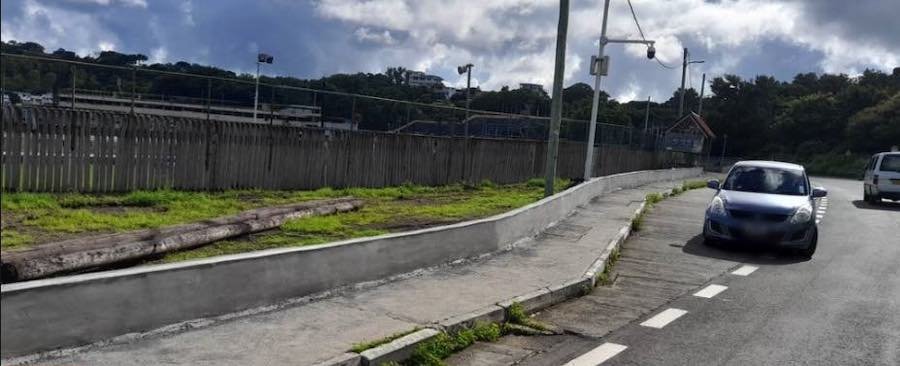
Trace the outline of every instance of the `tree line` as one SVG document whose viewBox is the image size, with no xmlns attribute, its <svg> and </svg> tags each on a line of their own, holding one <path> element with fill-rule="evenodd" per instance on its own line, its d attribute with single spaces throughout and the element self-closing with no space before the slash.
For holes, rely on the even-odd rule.
<svg viewBox="0 0 900 366">
<path fill-rule="evenodd" d="M 719 137 L 713 143 L 713 154 L 720 152 L 727 136 L 727 155 L 748 158 L 778 158 L 785 160 L 810 161 L 819 156 L 852 156 L 853 164 L 858 164 L 858 156 L 889 149 L 900 142 L 900 68 L 894 68 L 891 73 L 867 69 L 861 75 L 802 73 L 787 82 L 763 75 L 748 79 L 728 74 L 715 77 L 710 82 L 710 94 L 703 99 L 703 116 Z M 302 79 L 288 76 L 260 77 L 264 83 L 352 93 L 422 103 L 415 107 L 396 103 L 291 90 L 261 88 L 260 101 L 284 105 L 319 105 L 325 118 L 358 120 L 362 129 L 391 130 L 411 120 L 421 119 L 455 123 L 464 118 L 465 112 L 438 107 L 445 106 L 465 107 L 465 92 L 457 93 L 448 99 L 431 88 L 410 86 L 404 81 L 405 68 L 392 66 L 383 73 L 336 74 L 316 79 Z M 254 76 L 213 67 L 185 62 L 145 64 L 147 56 L 106 51 L 83 57 L 64 49 L 49 52 L 36 42 L 2 42 L 2 53 L 33 55 L 117 66 L 139 65 L 138 70 L 168 71 L 241 80 L 245 83 L 215 81 L 209 83 L 204 79 L 137 71 L 134 85 L 129 71 L 79 66 L 74 77 L 78 89 L 121 90 L 179 98 L 210 98 L 213 102 L 252 105 Z M 72 85 L 72 68 L 64 64 L 3 57 L 2 77 L 5 90 L 46 93 L 68 88 Z M 471 109 L 549 117 L 550 96 L 543 92 L 503 87 L 495 91 L 472 89 Z M 618 102 L 602 91 L 598 119 L 602 123 L 643 128 L 647 101 Z M 590 120 L 593 89 L 585 83 L 576 83 L 564 89 L 564 118 Z M 679 95 L 676 89 L 667 101 L 650 103 L 650 127 L 664 127 L 677 119 Z M 584 140 L 586 123 L 563 124 L 563 137 Z M 687 89 L 685 97 L 685 110 L 697 110 L 700 95 L 693 89 Z"/>
</svg>

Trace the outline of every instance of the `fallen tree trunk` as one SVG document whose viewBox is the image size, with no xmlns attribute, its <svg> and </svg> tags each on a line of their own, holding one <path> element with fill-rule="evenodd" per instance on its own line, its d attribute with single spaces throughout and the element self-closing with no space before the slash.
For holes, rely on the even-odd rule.
<svg viewBox="0 0 900 366">
<path fill-rule="evenodd" d="M 363 205 L 363 200 L 348 198 L 308 202 L 293 205 L 247 211 L 237 215 L 160 229 L 144 230 L 82 238 L 39 245 L 22 251 L 4 252 L 0 256 L 0 270 L 3 283 L 37 279 L 59 274 L 112 265 L 117 263 L 139 260 L 165 253 L 197 247 L 221 240 L 275 228 L 292 219 L 321 215 L 327 215 L 355 210 Z"/>
</svg>

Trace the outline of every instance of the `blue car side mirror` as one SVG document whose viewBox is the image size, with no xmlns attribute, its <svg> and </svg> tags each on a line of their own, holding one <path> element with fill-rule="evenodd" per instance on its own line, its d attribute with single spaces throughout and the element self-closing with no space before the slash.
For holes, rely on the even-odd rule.
<svg viewBox="0 0 900 366">
<path fill-rule="evenodd" d="M 827 195 L 827 190 L 821 187 L 814 187 L 812 191 L 812 196 L 813 198 L 817 198 L 826 197 Z"/>
<path fill-rule="evenodd" d="M 707 183 L 707 187 L 709 188 L 718 190 L 719 188 L 719 181 L 715 179 L 711 180 L 710 179 Z"/>
</svg>

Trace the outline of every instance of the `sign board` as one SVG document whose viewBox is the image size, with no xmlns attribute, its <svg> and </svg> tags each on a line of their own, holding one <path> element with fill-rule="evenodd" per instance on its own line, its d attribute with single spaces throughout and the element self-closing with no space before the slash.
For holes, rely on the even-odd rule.
<svg viewBox="0 0 900 366">
<path fill-rule="evenodd" d="M 702 135 L 672 132 L 668 132 L 665 136 L 665 149 L 671 151 L 694 153 L 702 153 L 704 137 Z"/>
<path fill-rule="evenodd" d="M 608 55 L 599 58 L 595 55 L 591 55 L 591 59 L 590 75 L 596 75 L 607 76 L 608 74 L 610 59 Z"/>
</svg>

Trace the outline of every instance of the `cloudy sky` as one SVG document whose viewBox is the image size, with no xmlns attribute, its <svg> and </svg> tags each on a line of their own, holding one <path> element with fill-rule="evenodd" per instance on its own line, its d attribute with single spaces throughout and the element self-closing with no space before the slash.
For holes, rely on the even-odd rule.
<svg viewBox="0 0 900 366">
<path fill-rule="evenodd" d="M 386 67 L 399 65 L 440 75 L 451 85 L 464 85 L 464 79 L 456 74 L 456 65 L 474 63 L 473 80 L 483 88 L 494 89 L 523 82 L 541 83 L 547 90 L 552 79 L 558 0 L 2 0 L 2 40 L 37 41 L 50 50 L 61 47 L 83 54 L 109 49 L 129 53 L 144 53 L 157 62 L 189 61 L 243 71 L 253 70 L 256 51 L 274 54 L 276 63 L 267 72 L 307 78 L 342 72 L 382 72 Z M 691 67 L 690 84 L 699 90 L 701 73 L 712 75 L 732 73 L 747 77 L 765 73 L 785 80 L 802 71 L 856 74 L 867 68 L 888 71 L 900 65 L 900 0 L 631 0 L 647 38 L 657 40 L 657 57 L 668 65 L 680 66 L 681 47 L 689 47 L 693 59 L 707 62 Z M 610 77 L 604 79 L 602 88 L 621 100 L 642 99 L 651 94 L 655 100 L 667 99 L 680 81 L 680 67 L 673 71 L 645 58 L 644 47 L 613 45 L 606 48 L 612 59 Z M 591 55 L 597 51 L 603 0 L 571 0 L 565 84 L 591 80 L 586 67 Z M 609 38 L 640 37 L 625 0 L 611 0 Z"/>
</svg>

